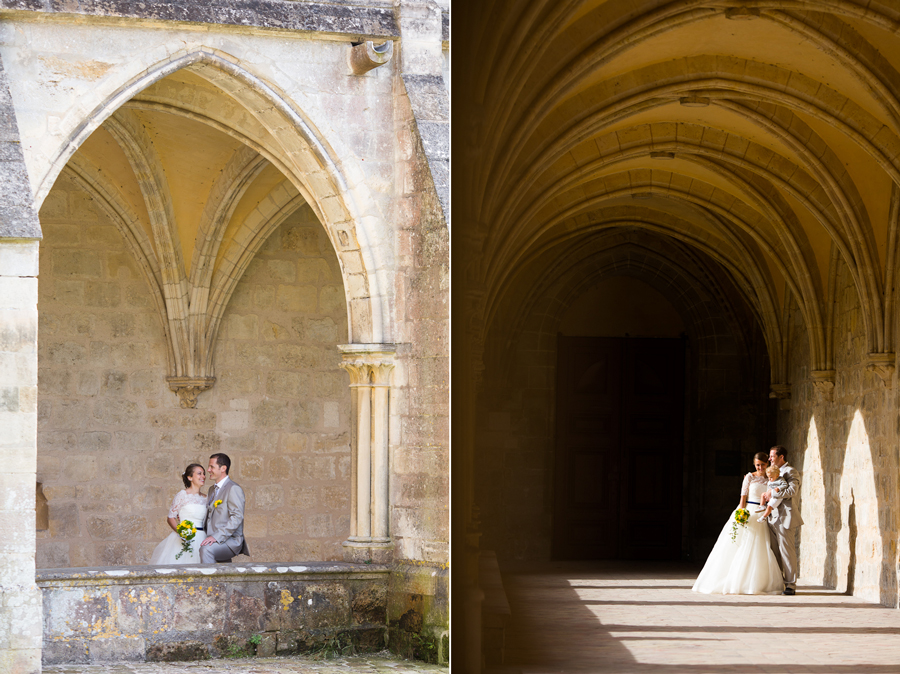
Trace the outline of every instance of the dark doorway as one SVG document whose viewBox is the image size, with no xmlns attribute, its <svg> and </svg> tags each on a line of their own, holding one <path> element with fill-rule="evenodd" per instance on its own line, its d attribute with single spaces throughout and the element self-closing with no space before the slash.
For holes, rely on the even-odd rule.
<svg viewBox="0 0 900 674">
<path fill-rule="evenodd" d="M 678 559 L 681 553 L 681 522 L 685 401 L 684 373 L 685 339 L 570 337 L 559 335 L 558 349 L 553 556 L 558 559 Z"/>
</svg>

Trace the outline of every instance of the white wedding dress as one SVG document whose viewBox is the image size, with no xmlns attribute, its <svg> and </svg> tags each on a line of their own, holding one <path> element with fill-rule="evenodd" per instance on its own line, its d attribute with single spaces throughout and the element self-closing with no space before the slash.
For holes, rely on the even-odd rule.
<svg viewBox="0 0 900 674">
<path fill-rule="evenodd" d="M 750 512 L 750 518 L 745 526 L 738 525 L 734 543 L 731 538 L 734 512 L 730 516 L 692 589 L 703 594 L 765 594 L 780 593 L 784 587 L 782 574 L 770 545 L 770 533 L 767 523 L 757 521 L 761 514 L 755 512 L 758 505 L 750 502 L 759 503 L 761 495 L 766 491 L 767 477 L 758 477 L 750 473 L 744 479 L 741 494 L 748 496 L 747 508 Z"/>
<path fill-rule="evenodd" d="M 185 490 L 181 490 L 175 497 L 167 517 L 178 518 L 179 522 L 187 520 L 191 521 L 198 529 L 197 533 L 191 543 L 191 549 L 176 559 L 176 555 L 182 550 L 183 540 L 178 534 L 173 531 L 155 549 L 150 559 L 150 564 L 201 564 L 199 550 L 200 544 L 206 536 L 204 532 L 200 530 L 204 525 L 207 509 L 207 497 L 201 494 L 188 494 Z"/>
</svg>

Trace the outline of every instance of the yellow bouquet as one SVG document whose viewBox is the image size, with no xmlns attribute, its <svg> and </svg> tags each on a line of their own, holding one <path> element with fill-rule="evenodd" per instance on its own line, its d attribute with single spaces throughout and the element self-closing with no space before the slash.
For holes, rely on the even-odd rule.
<svg viewBox="0 0 900 674">
<path fill-rule="evenodd" d="M 179 559 L 184 553 L 192 551 L 191 541 L 195 538 L 197 530 L 194 524 L 189 520 L 182 520 L 176 527 L 175 531 L 183 540 L 182 549 L 176 554 L 175 558 Z"/>
<path fill-rule="evenodd" d="M 732 542 L 735 542 L 738 530 L 737 528 L 740 524 L 743 528 L 749 520 L 750 513 L 748 509 L 738 508 L 735 512 L 732 527 L 732 534 L 731 536 Z"/>
</svg>

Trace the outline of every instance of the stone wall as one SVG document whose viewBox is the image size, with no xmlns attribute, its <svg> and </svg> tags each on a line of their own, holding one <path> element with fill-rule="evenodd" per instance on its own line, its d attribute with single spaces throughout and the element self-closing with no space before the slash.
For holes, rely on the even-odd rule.
<svg viewBox="0 0 900 674">
<path fill-rule="evenodd" d="M 284 566 L 253 563 L 201 568 L 147 567 L 39 571 L 37 581 L 44 593 L 43 661 L 45 665 L 71 665 L 109 662 L 199 660 L 236 654 L 269 656 L 314 652 L 333 639 L 362 653 L 382 650 L 386 642 L 385 614 L 389 568 L 381 566 L 320 563 Z"/>
<path fill-rule="evenodd" d="M 779 413 L 779 441 L 788 448 L 790 462 L 802 470 L 800 507 L 805 524 L 800 528 L 800 574 L 803 581 L 847 591 L 862 598 L 892 606 L 897 604 L 897 511 L 895 506 L 898 493 L 897 381 L 895 374 L 890 390 L 884 386 L 880 377 L 866 369 L 867 354 L 858 293 L 845 264 L 838 268 L 834 309 L 834 363 L 836 374 L 833 401 L 826 400 L 815 389 L 810 379 L 808 336 L 798 311 L 794 311 L 790 345 L 790 379 L 792 386 L 790 405 Z"/>
<path fill-rule="evenodd" d="M 409 103 L 401 97 L 394 111 L 398 138 L 396 158 L 402 195 L 397 204 L 398 228 L 396 235 L 398 270 L 394 278 L 399 347 L 392 391 L 392 436 L 391 527 L 396 545 L 395 558 L 445 565 L 449 562 L 449 367 L 449 230 L 422 151 L 422 140 L 417 130 Z"/>
<path fill-rule="evenodd" d="M 71 567 L 144 563 L 169 530 L 164 518 L 173 495 L 182 488 L 179 475 L 190 461 L 206 464 L 209 454 L 221 450 L 233 458 L 232 476 L 247 493 L 245 532 L 254 561 L 338 560 L 348 531 L 350 476 L 349 391 L 336 345 L 347 340 L 347 314 L 339 267 L 324 230 L 305 206 L 274 231 L 241 280 L 227 308 L 216 352 L 217 383 L 199 397 L 197 409 L 183 409 L 166 384 L 166 349 L 161 322 L 147 286 L 119 231 L 78 187 L 62 179 L 48 197 L 40 213 L 45 235 L 41 248 L 39 371 L 38 478 L 49 506 L 49 530 L 38 533 L 38 567 Z"/>
<path fill-rule="evenodd" d="M 392 651 L 445 662 L 450 654 L 441 646 L 449 628 L 450 479 L 449 394 L 449 263 L 450 233 L 444 211 L 449 190 L 449 148 L 439 143 L 426 162 L 423 144 L 448 134 L 449 117 L 429 123 L 424 134 L 414 115 L 414 107 L 405 96 L 398 96 L 393 116 L 397 137 L 395 156 L 401 195 L 397 203 L 397 273 L 394 278 L 399 343 L 391 397 L 391 527 L 396 565 L 389 584 L 388 615 Z M 414 97 L 434 115 L 442 110 L 441 97 L 447 97 L 441 82 L 417 80 Z M 433 643 L 435 652 L 415 651 L 424 643 Z M 424 635 L 425 641 L 409 635 Z"/>
<path fill-rule="evenodd" d="M 682 553 L 685 558 L 704 560 L 731 511 L 739 504 L 741 476 L 751 469 L 753 453 L 767 448 L 767 361 L 761 335 L 745 315 L 749 312 L 727 279 L 715 276 L 714 265 L 706 258 L 687 257 L 680 248 L 645 235 L 632 232 L 615 235 L 620 245 L 615 257 L 582 247 L 564 277 L 535 296 L 520 318 L 508 306 L 498 311 L 497 328 L 488 338 L 484 389 L 479 397 L 475 497 L 483 515 L 482 548 L 496 550 L 501 561 L 515 559 L 548 559 L 552 552 L 557 344 L 565 311 L 605 278 L 630 277 L 655 288 L 681 317 L 688 337 L 686 421 L 687 429 L 682 468 L 673 472 L 672 479 L 683 480 L 684 503 L 673 504 L 682 519 Z M 598 315 L 593 323 L 615 324 Z M 541 279 L 546 275 L 533 270 L 529 278 Z M 664 330 L 648 336 L 672 336 Z M 723 464 L 735 465 L 734 470 L 722 470 Z"/>
<path fill-rule="evenodd" d="M 0 584 L 0 672 L 40 672 L 40 637 L 41 593 L 34 583 L 35 525 L 34 478 L 34 435 L 37 422 L 37 345 L 38 241 L 5 241 L 0 244 L 0 430 L 0 454 L 4 468 L 0 476 L 0 516 L 3 522 L 4 534 L 0 543 Z"/>
</svg>

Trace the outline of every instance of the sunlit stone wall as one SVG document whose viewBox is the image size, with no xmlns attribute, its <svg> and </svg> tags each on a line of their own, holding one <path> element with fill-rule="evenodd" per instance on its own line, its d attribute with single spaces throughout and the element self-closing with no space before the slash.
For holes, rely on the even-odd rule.
<svg viewBox="0 0 900 674">
<path fill-rule="evenodd" d="M 162 326 L 146 283 L 118 230 L 79 188 L 63 178 L 47 198 L 40 214 L 45 237 L 41 247 L 37 479 L 49 504 L 49 530 L 38 532 L 37 566 L 42 568 L 140 564 L 148 560 L 156 543 L 169 533 L 165 520 L 170 500 L 182 486 L 179 475 L 190 461 L 205 465 L 211 452 L 224 451 L 233 461 L 231 475 L 247 492 L 245 531 L 254 561 L 341 560 L 341 544 L 349 532 L 350 436 L 349 392 L 336 344 L 346 342 L 347 317 L 339 266 L 324 230 L 305 206 L 274 231 L 241 280 L 227 308 L 216 351 L 216 386 L 199 396 L 196 409 L 182 409 L 166 383 L 166 352 Z"/>
<path fill-rule="evenodd" d="M 854 595 L 892 606 L 897 604 L 896 548 L 898 476 L 897 411 L 897 379 L 894 375 L 891 389 L 886 388 L 879 376 L 866 370 L 866 346 L 858 296 L 849 272 L 843 264 L 838 275 L 834 322 L 836 380 L 832 402 L 817 393 L 809 378 L 808 339 L 799 312 L 795 312 L 791 333 L 791 401 L 779 415 L 779 441 L 789 449 L 789 462 L 803 470 L 800 506 L 805 524 L 800 530 L 800 581 L 851 591 Z"/>
<path fill-rule="evenodd" d="M 0 476 L 0 511 L 4 534 L 0 543 L 0 644 L 0 672 L 29 673 L 40 671 L 41 639 L 41 593 L 34 581 L 35 473 L 34 448 L 37 402 L 37 309 L 38 241 L 2 241 L 0 245 L 0 459 L 4 464 Z"/>
</svg>

